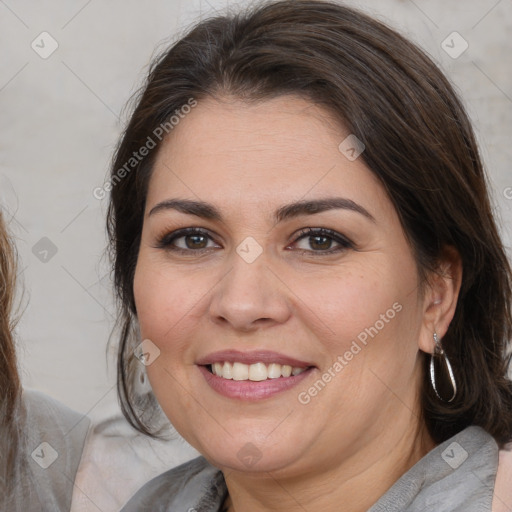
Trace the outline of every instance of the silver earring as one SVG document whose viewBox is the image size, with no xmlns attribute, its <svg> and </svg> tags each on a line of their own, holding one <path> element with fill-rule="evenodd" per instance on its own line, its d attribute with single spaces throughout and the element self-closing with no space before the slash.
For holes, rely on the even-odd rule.
<svg viewBox="0 0 512 512">
<path fill-rule="evenodd" d="M 441 343 L 436 333 L 434 332 L 433 336 L 435 343 L 435 347 L 434 352 L 431 356 L 430 363 L 430 374 L 432 386 L 435 393 L 439 399 L 443 401 L 452 402 L 455 397 L 457 392 L 457 388 L 452 368 L 447 356 L 441 345 Z M 453 394 L 449 400 L 444 400 L 440 395 L 437 389 L 436 385 L 436 381 L 434 363 L 434 357 L 439 357 L 443 359 L 449 375 L 451 384 L 453 390 Z"/>
</svg>

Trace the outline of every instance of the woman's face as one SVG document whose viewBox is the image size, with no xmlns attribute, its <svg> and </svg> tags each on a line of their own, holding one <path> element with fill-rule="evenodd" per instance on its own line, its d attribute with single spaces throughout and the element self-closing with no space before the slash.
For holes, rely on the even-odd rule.
<svg viewBox="0 0 512 512">
<path fill-rule="evenodd" d="M 349 136 L 325 111 L 301 98 L 289 96 L 249 105 L 234 99 L 221 103 L 211 99 L 199 103 L 173 130 L 159 152 L 149 186 L 140 250 L 133 284 L 142 338 L 153 359 L 147 367 L 152 388 L 163 410 L 182 436 L 219 468 L 249 471 L 275 471 L 291 474 L 333 466 L 357 453 L 378 454 L 390 451 L 417 422 L 417 401 L 421 375 L 418 345 L 421 339 L 429 340 L 434 327 L 425 321 L 423 300 L 418 296 L 417 268 L 394 208 L 380 183 L 357 155 L 353 140 Z M 327 199 L 333 208 L 323 208 Z"/>
</svg>

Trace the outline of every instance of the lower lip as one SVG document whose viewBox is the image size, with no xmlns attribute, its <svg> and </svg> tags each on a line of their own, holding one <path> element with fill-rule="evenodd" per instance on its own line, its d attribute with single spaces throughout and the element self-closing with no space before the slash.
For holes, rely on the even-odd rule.
<svg viewBox="0 0 512 512">
<path fill-rule="evenodd" d="M 199 369 L 210 387 L 218 393 L 229 398 L 250 401 L 255 401 L 271 397 L 279 393 L 290 389 L 296 386 L 311 374 L 314 369 L 312 367 L 295 376 L 285 377 L 280 377 L 276 379 L 269 379 L 262 381 L 237 381 L 223 378 L 213 374 L 204 366 L 198 366 Z"/>
</svg>

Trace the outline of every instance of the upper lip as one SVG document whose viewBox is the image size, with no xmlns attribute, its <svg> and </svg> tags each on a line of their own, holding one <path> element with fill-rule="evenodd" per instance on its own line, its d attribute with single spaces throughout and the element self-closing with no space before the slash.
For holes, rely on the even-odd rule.
<svg viewBox="0 0 512 512">
<path fill-rule="evenodd" d="M 233 349 L 214 352 L 198 359 L 196 365 L 210 365 L 219 362 L 239 362 L 249 365 L 259 363 L 269 364 L 273 363 L 295 367 L 307 368 L 314 365 L 310 363 L 272 351 L 260 350 L 243 352 Z"/>
</svg>

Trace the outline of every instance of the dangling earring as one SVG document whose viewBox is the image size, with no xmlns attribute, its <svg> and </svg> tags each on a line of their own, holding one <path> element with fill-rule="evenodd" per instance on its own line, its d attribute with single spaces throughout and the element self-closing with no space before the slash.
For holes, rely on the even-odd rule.
<svg viewBox="0 0 512 512">
<path fill-rule="evenodd" d="M 435 343 L 435 347 L 434 352 L 431 356 L 430 363 L 430 374 L 432 386 L 435 393 L 440 400 L 447 402 L 452 402 L 455 397 L 457 392 L 457 388 L 452 368 L 447 356 L 436 333 L 434 332 L 433 336 Z M 434 360 L 435 356 L 441 358 L 444 362 L 448 372 L 450 379 L 451 385 L 453 389 L 453 394 L 449 400 L 444 400 L 440 395 L 437 388 L 436 383 Z"/>
</svg>

